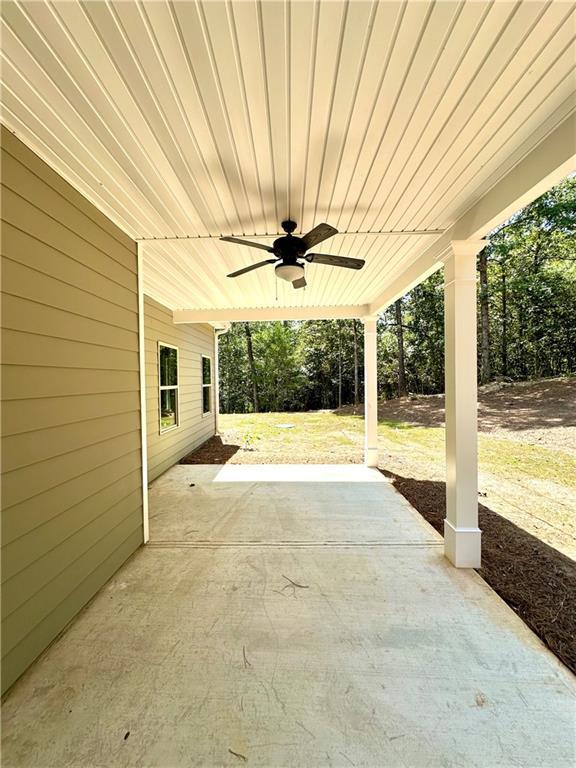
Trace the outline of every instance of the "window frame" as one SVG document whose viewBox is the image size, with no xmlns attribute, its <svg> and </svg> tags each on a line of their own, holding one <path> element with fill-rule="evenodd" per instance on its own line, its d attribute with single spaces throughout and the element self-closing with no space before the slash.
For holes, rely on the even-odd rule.
<svg viewBox="0 0 576 768">
<path fill-rule="evenodd" d="M 211 356 L 201 353 L 201 399 L 202 419 L 213 414 L 214 403 L 213 402 L 213 361 Z M 210 382 L 207 384 L 204 383 L 204 359 L 208 360 L 210 364 Z M 204 390 L 209 388 L 210 396 L 210 408 L 208 411 L 204 411 Z"/>
<path fill-rule="evenodd" d="M 158 377 L 158 396 L 159 418 L 159 434 L 162 435 L 177 429 L 180 425 L 179 381 L 179 349 L 177 346 L 158 340 L 157 345 Z M 177 385 L 161 385 L 161 348 L 163 347 L 176 350 L 177 355 L 176 362 L 176 371 Z M 162 391 L 175 390 L 176 394 L 176 423 L 167 427 L 162 428 Z"/>
</svg>

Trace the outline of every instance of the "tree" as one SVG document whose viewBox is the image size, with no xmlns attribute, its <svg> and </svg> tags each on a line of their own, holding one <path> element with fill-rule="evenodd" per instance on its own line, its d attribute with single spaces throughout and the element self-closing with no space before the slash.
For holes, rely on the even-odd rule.
<svg viewBox="0 0 576 768">
<path fill-rule="evenodd" d="M 480 341 L 481 353 L 480 380 L 482 384 L 488 383 L 491 378 L 490 351 L 489 303 L 488 284 L 488 254 L 489 250 L 486 246 L 479 254 L 478 262 L 478 266 L 480 281 L 479 298 L 480 304 L 480 320 L 481 328 Z"/>
<path fill-rule="evenodd" d="M 245 322 L 244 327 L 246 338 L 247 353 L 251 377 L 252 391 L 252 399 L 253 409 L 255 413 L 259 412 L 260 408 L 258 390 L 258 385 L 255 361 L 254 356 L 252 339 L 252 335 L 249 322 Z"/>
<path fill-rule="evenodd" d="M 338 321 L 338 408 L 341 408 L 343 403 L 342 398 L 342 332 L 341 321 Z"/>
<path fill-rule="evenodd" d="M 353 348 L 354 370 L 354 390 L 353 401 L 355 406 L 357 406 L 359 402 L 359 371 L 358 348 L 357 320 L 353 318 L 352 322 L 353 332 Z"/>
<path fill-rule="evenodd" d="M 398 299 L 395 303 L 396 330 L 398 342 L 398 396 L 402 397 L 407 395 L 406 376 L 404 349 L 404 340 L 402 318 L 402 299 Z"/>
<path fill-rule="evenodd" d="M 576 373 L 576 177 L 568 179 L 519 212 L 492 233 L 478 260 L 479 371 L 481 383 L 503 375 L 513 380 Z M 362 334 L 358 334 L 358 320 L 312 320 L 277 323 L 237 323 L 220 339 L 221 405 L 225 412 L 329 409 L 362 401 Z M 378 359 L 379 397 L 391 398 L 409 392 L 432 394 L 444 391 L 444 306 L 443 275 L 440 269 L 384 311 L 378 321 Z"/>
<path fill-rule="evenodd" d="M 490 307 L 492 361 L 498 362 L 494 374 L 519 379 L 558 375 L 572 371 L 576 341 L 573 334 L 576 270 L 576 177 L 571 177 L 550 190 L 491 233 L 488 260 L 488 282 L 491 294 Z"/>
</svg>

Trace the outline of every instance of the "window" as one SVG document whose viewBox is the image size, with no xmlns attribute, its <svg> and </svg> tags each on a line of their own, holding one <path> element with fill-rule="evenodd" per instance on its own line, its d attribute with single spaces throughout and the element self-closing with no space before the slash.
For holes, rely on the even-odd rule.
<svg viewBox="0 0 576 768">
<path fill-rule="evenodd" d="M 159 368 L 159 397 L 160 419 L 160 434 L 178 426 L 179 420 L 178 370 L 178 348 L 159 342 L 158 354 Z"/>
<path fill-rule="evenodd" d="M 202 402 L 203 414 L 209 414 L 212 410 L 212 379 L 211 375 L 212 371 L 211 358 L 202 356 Z"/>
</svg>

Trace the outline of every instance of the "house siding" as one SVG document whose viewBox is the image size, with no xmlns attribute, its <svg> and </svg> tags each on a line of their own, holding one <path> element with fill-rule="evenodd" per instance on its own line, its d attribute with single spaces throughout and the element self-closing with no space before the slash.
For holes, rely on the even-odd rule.
<svg viewBox="0 0 576 768">
<path fill-rule="evenodd" d="M 152 481 L 187 454 L 215 434 L 215 413 L 202 415 L 202 395 L 201 358 L 203 354 L 212 360 L 212 379 L 214 383 L 214 332 L 211 326 L 202 324 L 174 325 L 171 310 L 145 295 L 144 305 L 147 409 L 148 479 Z M 179 403 L 180 415 L 179 426 L 161 434 L 159 424 L 158 342 L 163 342 L 179 348 Z M 211 400 L 214 404 L 214 393 Z"/>
<path fill-rule="evenodd" d="M 139 383 L 137 265 L 136 244 L 15 137 L 2 128 L 2 690 L 9 687 L 143 541 Z"/>
</svg>

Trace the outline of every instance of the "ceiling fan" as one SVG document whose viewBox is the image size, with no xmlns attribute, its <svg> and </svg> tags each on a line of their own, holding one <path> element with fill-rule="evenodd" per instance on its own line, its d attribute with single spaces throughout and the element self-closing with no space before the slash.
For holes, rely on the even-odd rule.
<svg viewBox="0 0 576 768">
<path fill-rule="evenodd" d="M 302 237 L 293 236 L 292 232 L 296 229 L 296 222 L 289 220 L 281 222 L 282 228 L 287 234 L 275 240 L 271 246 L 230 236 L 222 236 L 221 240 L 261 249 L 274 254 L 274 258 L 268 259 L 238 270 L 228 275 L 231 279 L 269 264 L 275 264 L 275 270 L 276 276 L 291 283 L 295 289 L 306 287 L 306 281 L 304 275 L 304 262 L 321 264 L 352 269 L 360 269 L 365 265 L 365 260 L 334 255 L 314 253 L 306 253 L 309 249 L 328 238 L 337 234 L 338 230 L 326 223 L 319 224 Z"/>
</svg>

